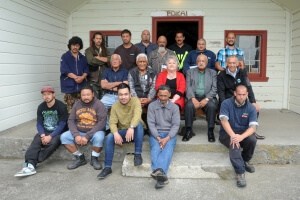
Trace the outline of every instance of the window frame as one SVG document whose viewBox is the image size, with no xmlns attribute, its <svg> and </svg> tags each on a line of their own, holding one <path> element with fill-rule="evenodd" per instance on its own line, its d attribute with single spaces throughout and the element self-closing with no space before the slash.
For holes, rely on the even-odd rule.
<svg viewBox="0 0 300 200">
<path fill-rule="evenodd" d="M 267 82 L 269 78 L 270 77 L 266 77 L 267 63 L 267 31 L 265 30 L 225 30 L 224 33 L 224 46 L 226 46 L 226 37 L 229 32 L 233 32 L 237 37 L 237 35 L 246 36 L 260 36 L 261 38 L 260 57 L 260 73 L 248 73 L 248 78 L 249 76 L 250 81 L 255 82 Z"/>
<path fill-rule="evenodd" d="M 91 48 L 92 44 L 92 41 L 94 33 L 99 32 L 100 32 L 105 36 L 120 36 L 121 38 L 121 34 L 122 30 L 90 30 L 89 33 L 89 44 Z"/>
</svg>

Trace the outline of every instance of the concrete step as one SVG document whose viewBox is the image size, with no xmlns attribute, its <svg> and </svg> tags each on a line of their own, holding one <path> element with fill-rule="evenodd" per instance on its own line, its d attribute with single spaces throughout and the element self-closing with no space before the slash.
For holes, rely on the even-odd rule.
<svg viewBox="0 0 300 200">
<path fill-rule="evenodd" d="M 199 178 L 207 179 L 228 179 L 236 177 L 227 154 L 225 153 L 220 153 L 186 152 L 176 152 L 173 156 L 172 162 L 169 169 L 168 177 L 173 178 L 201 179 Z M 142 156 L 143 158 L 143 165 L 135 167 L 133 161 L 134 155 L 130 154 L 126 155 L 122 166 L 122 175 L 132 177 L 150 177 L 150 173 L 152 172 L 151 167 L 150 152 L 143 152 Z"/>
</svg>

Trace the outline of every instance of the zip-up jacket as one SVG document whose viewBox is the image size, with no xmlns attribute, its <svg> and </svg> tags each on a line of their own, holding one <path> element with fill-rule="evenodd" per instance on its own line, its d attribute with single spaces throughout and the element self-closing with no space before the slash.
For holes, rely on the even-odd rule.
<svg viewBox="0 0 300 200">
<path fill-rule="evenodd" d="M 66 53 L 62 55 L 61 59 L 60 68 L 61 75 L 60 78 L 61 88 L 61 92 L 67 94 L 79 92 L 83 85 L 85 85 L 85 84 L 87 80 L 85 80 L 81 83 L 79 84 L 75 82 L 75 80 L 67 76 L 70 72 L 78 76 L 82 76 L 84 72 L 88 74 L 89 72 L 87 61 L 84 55 L 82 55 L 79 51 L 79 53 L 76 59 L 69 50 Z"/>
</svg>

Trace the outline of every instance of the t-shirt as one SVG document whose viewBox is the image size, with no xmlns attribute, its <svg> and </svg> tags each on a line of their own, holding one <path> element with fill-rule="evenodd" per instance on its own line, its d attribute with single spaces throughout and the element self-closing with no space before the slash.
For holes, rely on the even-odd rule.
<svg viewBox="0 0 300 200">
<path fill-rule="evenodd" d="M 140 49 L 134 45 L 132 44 L 133 45 L 129 48 L 126 48 L 122 45 L 118 46 L 114 53 L 120 55 L 122 60 L 122 65 L 125 69 L 130 70 L 130 69 L 135 67 L 136 65 L 136 58 L 139 53 L 141 53 Z"/>
</svg>

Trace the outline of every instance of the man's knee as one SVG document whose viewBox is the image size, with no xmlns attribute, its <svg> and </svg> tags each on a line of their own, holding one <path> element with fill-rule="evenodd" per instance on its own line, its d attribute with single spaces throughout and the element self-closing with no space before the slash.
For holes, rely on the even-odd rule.
<svg viewBox="0 0 300 200">
<path fill-rule="evenodd" d="M 98 131 L 98 133 L 97 131 L 93 137 L 93 146 L 101 147 L 103 146 L 104 136 L 104 132 L 102 131 Z"/>
<path fill-rule="evenodd" d="M 68 132 L 64 132 L 60 137 L 60 140 L 62 144 L 73 144 L 74 138 L 70 132 L 71 131 L 66 131 Z"/>
</svg>

